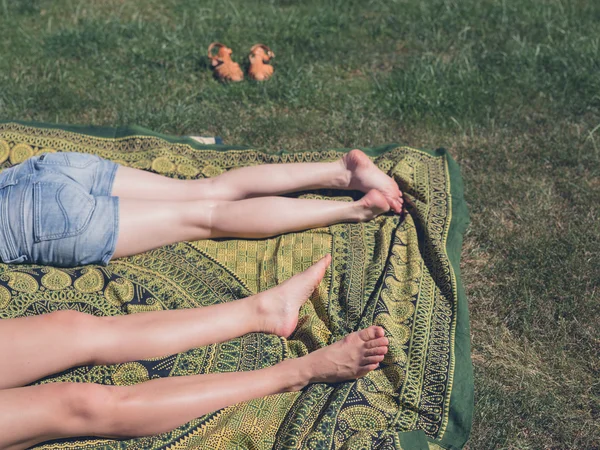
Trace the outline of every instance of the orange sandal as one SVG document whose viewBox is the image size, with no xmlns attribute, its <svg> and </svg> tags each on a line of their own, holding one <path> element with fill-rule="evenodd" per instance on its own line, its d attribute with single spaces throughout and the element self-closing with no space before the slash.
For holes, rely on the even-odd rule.
<svg viewBox="0 0 600 450">
<path fill-rule="evenodd" d="M 248 74 L 253 80 L 263 81 L 269 79 L 273 74 L 274 69 L 272 65 L 266 63 L 276 56 L 267 45 L 261 44 L 256 44 L 251 49 L 249 55 L 250 66 L 248 70 Z"/>
<path fill-rule="evenodd" d="M 211 64 L 214 70 L 215 76 L 218 80 L 238 82 L 243 80 L 244 76 L 240 66 L 231 59 L 232 50 L 219 42 L 212 42 L 208 48 L 208 57 L 211 61 Z M 216 55 L 213 55 L 213 49 L 218 49 Z"/>
</svg>

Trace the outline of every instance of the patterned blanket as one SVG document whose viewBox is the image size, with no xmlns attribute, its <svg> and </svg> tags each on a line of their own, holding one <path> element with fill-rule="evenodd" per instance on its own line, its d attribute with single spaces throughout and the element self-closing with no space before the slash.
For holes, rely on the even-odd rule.
<svg viewBox="0 0 600 450">
<path fill-rule="evenodd" d="M 460 279 L 459 264 L 462 235 L 469 221 L 458 167 L 446 150 L 426 151 L 392 145 L 365 150 L 377 165 L 397 181 L 412 205 L 404 219 L 390 213 L 363 224 L 342 224 L 260 240 L 228 239 L 178 243 L 132 257 L 115 260 L 106 267 L 90 266 L 67 269 L 27 265 L 0 265 L 0 319 L 71 309 L 97 315 L 119 315 L 158 310 L 190 308 L 234 300 L 270 288 L 306 268 L 328 252 L 334 259 L 320 288 L 301 309 L 299 326 L 290 339 L 259 333 L 165 357 L 111 366 L 78 367 L 42 380 L 37 383 L 69 381 L 129 385 L 160 377 L 260 369 L 287 358 L 295 358 L 338 340 L 350 332 L 375 324 L 385 327 L 391 348 L 380 368 L 360 380 L 336 384 L 314 384 L 297 393 L 285 393 L 234 405 L 198 418 L 170 432 L 156 436 L 120 441 L 95 438 L 81 438 L 44 443 L 38 449 L 187 449 L 272 448 L 399 449 L 462 448 L 471 426 L 473 388 L 469 344 L 468 310 Z M 72 127 L 0 121 L 0 169 L 4 169 L 42 151 L 73 151 L 94 153 L 124 165 L 179 178 L 211 177 L 233 168 L 255 164 L 326 161 L 338 159 L 344 150 L 270 154 L 243 147 L 203 145 L 193 138 L 164 136 L 138 127 L 118 128 Z M 297 196 L 351 201 L 353 193 L 338 191 L 302 192 Z"/>
</svg>

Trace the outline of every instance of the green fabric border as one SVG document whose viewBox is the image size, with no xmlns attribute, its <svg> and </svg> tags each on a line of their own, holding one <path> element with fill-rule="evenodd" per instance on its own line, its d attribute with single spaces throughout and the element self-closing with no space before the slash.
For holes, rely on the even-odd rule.
<svg viewBox="0 0 600 450">
<path fill-rule="evenodd" d="M 414 430 L 416 431 L 403 432 L 398 434 L 400 449 L 403 450 L 429 450 L 429 445 L 428 445 L 425 433 L 421 430 Z"/>
<path fill-rule="evenodd" d="M 471 430 L 474 398 L 473 370 L 470 353 L 470 330 L 468 305 L 460 273 L 460 260 L 463 237 L 469 223 L 469 213 L 464 197 L 463 181 L 458 164 L 445 149 L 438 149 L 435 153 L 446 158 L 450 179 L 452 206 L 452 217 L 446 245 L 446 251 L 455 274 L 457 293 L 457 317 L 454 348 L 455 355 L 454 376 L 450 400 L 449 421 L 445 432 L 440 441 L 434 441 L 439 445 L 449 449 L 461 449 L 467 441 Z"/>
</svg>

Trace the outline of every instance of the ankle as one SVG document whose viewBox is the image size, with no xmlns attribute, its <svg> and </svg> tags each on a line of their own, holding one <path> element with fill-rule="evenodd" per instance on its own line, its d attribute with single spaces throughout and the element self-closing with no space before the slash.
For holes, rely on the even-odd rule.
<svg viewBox="0 0 600 450">
<path fill-rule="evenodd" d="M 242 299 L 236 300 L 237 306 L 236 319 L 240 325 L 241 334 L 260 332 L 269 332 L 266 330 L 267 324 L 266 305 L 265 305 L 262 293 L 260 293 Z"/>
<path fill-rule="evenodd" d="M 262 292 L 246 298 L 249 308 L 248 315 L 253 325 L 253 332 L 265 332 L 270 333 L 269 325 L 269 319 L 271 312 L 270 305 L 266 296 Z"/>
<path fill-rule="evenodd" d="M 352 208 L 351 215 L 349 221 L 354 223 L 363 222 L 369 220 L 369 215 L 370 211 L 365 205 L 362 199 L 352 202 Z"/>
<path fill-rule="evenodd" d="M 332 181 L 335 187 L 345 189 L 349 187 L 351 182 L 352 176 L 352 171 L 348 169 L 344 158 L 342 158 L 337 161 L 331 164 L 335 164 L 338 170 L 338 174 Z"/>
<path fill-rule="evenodd" d="M 276 367 L 279 366 L 282 371 L 282 376 L 284 383 L 283 392 L 296 392 L 301 390 L 311 382 L 312 376 L 310 365 L 306 363 L 304 356 L 299 358 L 289 359 L 281 361 Z"/>
</svg>

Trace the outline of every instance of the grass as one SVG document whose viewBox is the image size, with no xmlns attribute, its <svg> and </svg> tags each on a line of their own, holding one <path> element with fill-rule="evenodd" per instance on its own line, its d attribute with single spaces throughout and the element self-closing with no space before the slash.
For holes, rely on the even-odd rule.
<svg viewBox="0 0 600 450">
<path fill-rule="evenodd" d="M 293 150 L 361 146 L 398 142 L 418 147 L 447 147 L 462 166 L 472 218 L 463 253 L 463 274 L 470 303 L 476 400 L 470 449 L 600 448 L 600 291 L 600 240 L 600 3 L 592 0 L 511 0 L 279 1 L 106 0 L 97 2 L 0 0 L 0 118 L 106 125 L 137 124 L 166 133 L 221 135 L 227 143 L 247 143 L 260 148 Z M 212 77 L 204 54 L 209 42 L 222 41 L 234 49 L 234 59 L 241 62 L 252 44 L 263 41 L 276 52 L 276 76 L 267 83 L 218 84 Z"/>
</svg>

